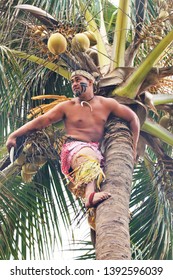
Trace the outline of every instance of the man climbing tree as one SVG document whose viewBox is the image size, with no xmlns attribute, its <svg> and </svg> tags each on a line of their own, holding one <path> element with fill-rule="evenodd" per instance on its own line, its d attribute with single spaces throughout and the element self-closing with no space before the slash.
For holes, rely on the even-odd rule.
<svg viewBox="0 0 173 280">
<path fill-rule="evenodd" d="M 94 90 L 93 85 L 95 78 L 89 73 L 82 70 L 77 70 L 71 74 L 72 91 L 73 91 L 75 97 L 71 100 L 63 102 L 57 105 L 50 111 L 25 124 L 10 135 L 6 144 L 9 151 L 11 147 L 16 147 L 16 138 L 44 128 L 51 124 L 64 120 L 67 137 L 61 153 L 61 164 L 62 172 L 67 176 L 71 183 L 70 188 L 73 193 L 78 197 L 82 197 L 85 201 L 85 207 L 88 208 L 94 207 L 103 200 L 108 199 L 111 195 L 110 193 L 101 191 L 99 186 L 100 176 L 105 177 L 102 168 L 103 157 L 99 149 L 99 144 L 102 139 L 104 130 L 104 126 L 110 114 L 112 114 L 129 122 L 133 137 L 134 159 L 135 161 L 136 153 L 136 149 L 139 136 L 140 125 L 137 115 L 130 109 L 127 106 L 121 105 L 113 99 L 103 97 L 94 95 Z M 85 170 L 90 166 L 90 175 L 86 178 Z"/>
</svg>

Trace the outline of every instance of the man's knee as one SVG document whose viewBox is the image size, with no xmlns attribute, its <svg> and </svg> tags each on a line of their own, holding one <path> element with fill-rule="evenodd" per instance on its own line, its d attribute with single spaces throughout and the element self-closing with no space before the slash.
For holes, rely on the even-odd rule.
<svg viewBox="0 0 173 280">
<path fill-rule="evenodd" d="M 88 156 L 88 159 L 92 159 L 97 160 L 97 156 L 94 150 L 88 147 L 85 147 L 83 148 L 78 152 L 74 155 L 73 154 L 71 165 L 72 169 L 74 169 L 79 166 L 87 160 L 87 158 Z"/>
</svg>

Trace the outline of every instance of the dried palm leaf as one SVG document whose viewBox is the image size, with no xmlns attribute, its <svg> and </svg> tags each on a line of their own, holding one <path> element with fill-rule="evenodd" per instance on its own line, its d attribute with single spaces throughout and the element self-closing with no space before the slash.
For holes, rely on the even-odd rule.
<svg viewBox="0 0 173 280">
<path fill-rule="evenodd" d="M 57 99 L 49 104 L 43 104 L 34 108 L 31 109 L 29 114 L 28 114 L 27 118 L 30 119 L 33 117 L 36 117 L 47 112 L 48 111 L 58 104 L 64 101 L 66 101 L 72 99 L 65 96 L 53 95 L 41 95 L 37 96 L 31 98 L 34 100 L 38 100 L 49 99 Z"/>
<path fill-rule="evenodd" d="M 55 18 L 54 19 L 51 15 L 40 8 L 36 7 L 32 5 L 27 4 L 23 4 L 15 6 L 16 9 L 24 10 L 31 13 L 32 14 L 44 24 L 48 27 L 50 28 L 54 28 L 54 26 L 58 24 L 58 22 Z"/>
</svg>

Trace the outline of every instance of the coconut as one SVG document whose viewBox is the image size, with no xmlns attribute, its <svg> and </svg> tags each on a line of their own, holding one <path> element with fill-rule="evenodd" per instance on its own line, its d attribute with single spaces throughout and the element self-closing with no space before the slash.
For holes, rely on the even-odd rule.
<svg viewBox="0 0 173 280">
<path fill-rule="evenodd" d="M 159 122 L 159 124 L 163 127 L 167 129 L 170 125 L 170 116 L 167 114 L 163 116 L 162 117 Z"/>
<path fill-rule="evenodd" d="M 65 52 L 67 47 L 67 42 L 65 37 L 61 34 L 57 32 L 57 33 L 52 34 L 48 40 L 47 46 L 50 52 L 54 54 L 54 55 L 58 55 Z"/>
<path fill-rule="evenodd" d="M 78 33 L 73 37 L 72 42 L 72 48 L 75 49 L 79 50 L 80 51 L 86 51 L 90 46 L 90 41 L 87 36 L 83 33 Z"/>
<path fill-rule="evenodd" d="M 90 46 L 93 46 L 97 44 L 97 40 L 95 35 L 94 32 L 90 31 L 85 31 L 84 33 L 88 38 L 90 41 Z"/>
</svg>

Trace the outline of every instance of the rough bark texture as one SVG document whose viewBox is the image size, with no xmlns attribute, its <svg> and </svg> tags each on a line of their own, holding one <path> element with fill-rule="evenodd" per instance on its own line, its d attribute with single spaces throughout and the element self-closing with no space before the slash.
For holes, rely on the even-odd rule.
<svg viewBox="0 0 173 280">
<path fill-rule="evenodd" d="M 111 193 L 112 197 L 103 202 L 97 207 L 96 222 L 96 260 L 126 260 L 131 259 L 131 257 L 129 227 L 129 202 L 130 198 L 133 169 L 133 159 L 132 136 L 127 124 L 122 120 L 113 118 L 107 124 L 103 143 L 103 147 L 105 151 L 105 169 L 106 179 L 101 189 Z"/>
</svg>

